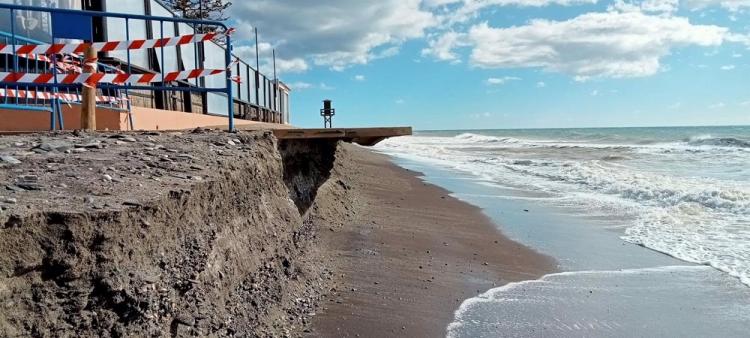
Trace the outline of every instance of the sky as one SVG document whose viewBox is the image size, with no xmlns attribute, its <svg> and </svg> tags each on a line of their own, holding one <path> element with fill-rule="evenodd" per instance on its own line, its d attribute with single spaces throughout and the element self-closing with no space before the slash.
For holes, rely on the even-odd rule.
<svg viewBox="0 0 750 338">
<path fill-rule="evenodd" d="M 337 111 L 334 127 L 412 126 L 419 130 L 461 129 L 723 125 L 750 125 L 750 0 L 647 0 L 643 1 L 573 0 L 259 0 L 235 1 L 228 13 L 237 29 L 235 52 L 248 59 L 255 58 L 253 26 L 260 31 L 261 72 L 270 73 L 269 57 L 274 48 L 281 80 L 292 87 L 291 100 L 292 124 L 304 127 L 323 127 L 319 112 L 323 99 L 331 99 Z"/>
</svg>

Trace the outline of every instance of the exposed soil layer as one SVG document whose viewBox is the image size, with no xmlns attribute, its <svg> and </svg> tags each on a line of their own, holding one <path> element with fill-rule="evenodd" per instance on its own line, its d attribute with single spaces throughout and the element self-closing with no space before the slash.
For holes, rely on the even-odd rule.
<svg viewBox="0 0 750 338">
<path fill-rule="evenodd" d="M 274 137 L 269 133 L 243 132 L 236 134 L 214 131 L 197 130 L 191 133 L 77 134 L 7 136 L 0 139 L 1 156 L 0 191 L 0 337 L 244 336 L 285 336 L 301 332 L 331 277 L 330 272 L 319 264 L 321 252 L 309 245 L 316 235 L 314 219 L 347 219 L 345 212 L 319 216 L 313 201 L 318 188 L 328 177 L 336 145 L 310 145 L 327 151 L 307 156 L 307 162 L 293 163 L 286 171 Z M 350 198 L 342 185 L 327 185 L 322 203 L 327 208 Z M 288 144 L 283 150 L 287 163 L 304 152 Z M 304 220 L 299 210 L 311 209 Z"/>
</svg>

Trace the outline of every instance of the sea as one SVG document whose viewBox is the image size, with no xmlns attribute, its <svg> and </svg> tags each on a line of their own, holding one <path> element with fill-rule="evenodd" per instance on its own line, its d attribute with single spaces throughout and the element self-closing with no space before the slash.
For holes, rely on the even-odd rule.
<svg viewBox="0 0 750 338">
<path fill-rule="evenodd" d="M 558 260 L 560 272 L 531 281 L 507 284 L 464 301 L 445 333 L 450 337 L 582 337 L 673 337 L 748 337 L 750 333 L 750 126 L 715 126 L 699 127 L 604 128 L 425 131 L 381 142 L 375 149 L 390 156 L 401 166 L 422 172 L 425 180 L 448 189 L 456 197 L 482 208 L 497 224 L 500 231 L 511 238 Z"/>
</svg>

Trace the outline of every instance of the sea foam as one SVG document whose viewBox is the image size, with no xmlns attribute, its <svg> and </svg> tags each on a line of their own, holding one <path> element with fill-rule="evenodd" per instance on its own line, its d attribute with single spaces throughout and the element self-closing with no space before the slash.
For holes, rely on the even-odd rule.
<svg viewBox="0 0 750 338">
<path fill-rule="evenodd" d="M 611 137 L 612 143 L 600 143 L 604 138 L 599 132 L 587 142 L 580 140 L 586 135 L 575 135 L 574 139 L 556 138 L 551 135 L 523 138 L 512 136 L 463 133 L 452 136 L 420 136 L 387 141 L 376 148 L 390 154 L 473 174 L 479 179 L 510 187 L 543 192 L 550 197 L 547 202 L 558 205 L 563 201 L 568 205 L 590 208 L 592 213 L 603 211 L 626 222 L 623 239 L 687 261 L 711 266 L 739 279 L 750 286 L 750 167 L 750 152 L 743 138 L 704 134 L 691 137 L 668 139 L 628 137 Z"/>
</svg>

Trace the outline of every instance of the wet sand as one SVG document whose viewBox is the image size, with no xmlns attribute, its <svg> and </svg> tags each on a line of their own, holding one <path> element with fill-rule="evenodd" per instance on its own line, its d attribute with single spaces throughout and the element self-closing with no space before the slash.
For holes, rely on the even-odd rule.
<svg viewBox="0 0 750 338">
<path fill-rule="evenodd" d="M 385 336 L 442 337 L 456 310 L 463 300 L 509 282 L 533 279 L 554 271 L 556 265 L 553 260 L 503 236 L 480 209 L 450 197 L 447 190 L 420 181 L 417 173 L 393 165 L 387 157 L 353 146 L 349 151 L 356 174 L 349 179 L 359 198 L 353 203 L 358 209 L 353 222 L 333 231 L 321 233 L 322 246 L 328 249 L 338 282 L 330 297 L 324 301 L 313 319 L 308 335 L 328 337 L 381 337 Z"/>
</svg>

